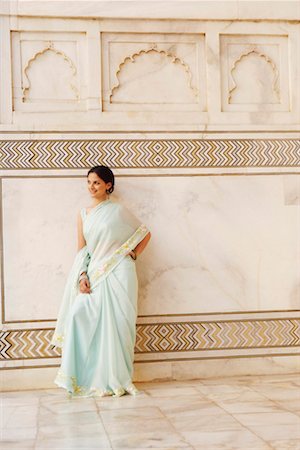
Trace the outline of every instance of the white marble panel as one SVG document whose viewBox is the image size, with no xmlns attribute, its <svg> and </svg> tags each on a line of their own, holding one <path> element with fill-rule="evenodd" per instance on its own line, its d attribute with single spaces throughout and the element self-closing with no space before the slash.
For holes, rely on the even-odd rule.
<svg viewBox="0 0 300 450">
<path fill-rule="evenodd" d="M 299 309 L 299 260 L 299 225 L 300 217 L 298 207 L 286 207 L 284 199 L 284 179 L 280 176 L 176 177 L 178 176 L 137 178 L 132 181 L 120 180 L 122 195 L 152 230 L 152 239 L 148 249 L 141 256 L 138 265 L 140 284 L 139 314 L 151 314 L 193 313 L 290 309 Z M 299 177 L 293 176 L 296 184 Z"/>
<path fill-rule="evenodd" d="M 286 205 L 300 205 L 300 176 L 292 177 L 285 175 L 287 176 L 283 176 L 284 196 Z"/>
<path fill-rule="evenodd" d="M 111 198 L 127 205 L 152 232 L 152 238 L 148 246 L 137 262 L 139 281 L 139 314 L 169 314 L 292 309 L 299 309 L 299 222 L 300 218 L 298 205 L 289 206 L 285 204 L 283 176 L 232 176 L 206 177 L 164 176 L 117 177 L 115 191 Z M 86 191 L 85 178 L 19 178 L 3 180 L 4 266 L 5 312 L 6 320 L 54 319 L 59 306 L 66 277 L 76 252 L 76 215 L 79 208 L 91 204 Z M 296 184 L 300 177 L 293 176 Z"/>
<path fill-rule="evenodd" d="M 67 274 L 77 250 L 76 213 L 84 202 L 84 183 L 72 178 L 64 179 L 40 178 L 16 178 L 3 180 L 3 214 L 4 258 L 5 320 L 22 320 L 55 319 L 57 314 L 57 310 L 60 303 Z"/>
</svg>

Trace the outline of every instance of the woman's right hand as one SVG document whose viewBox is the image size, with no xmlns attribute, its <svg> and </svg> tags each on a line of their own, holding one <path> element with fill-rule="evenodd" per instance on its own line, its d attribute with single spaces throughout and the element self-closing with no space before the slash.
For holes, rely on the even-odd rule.
<svg viewBox="0 0 300 450">
<path fill-rule="evenodd" d="M 79 284 L 79 288 L 81 293 L 89 293 L 91 292 L 89 280 L 86 278 L 84 278 L 80 280 Z"/>
</svg>

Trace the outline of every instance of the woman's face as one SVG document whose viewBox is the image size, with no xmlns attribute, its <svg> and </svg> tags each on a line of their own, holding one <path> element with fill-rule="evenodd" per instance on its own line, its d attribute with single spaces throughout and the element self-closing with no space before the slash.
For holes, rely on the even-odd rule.
<svg viewBox="0 0 300 450">
<path fill-rule="evenodd" d="M 87 183 L 88 185 L 88 189 L 90 193 L 93 198 L 102 198 L 106 196 L 106 189 L 108 189 L 112 186 L 112 182 L 105 183 L 105 181 L 100 178 L 96 173 L 93 172 L 88 175 Z"/>
</svg>

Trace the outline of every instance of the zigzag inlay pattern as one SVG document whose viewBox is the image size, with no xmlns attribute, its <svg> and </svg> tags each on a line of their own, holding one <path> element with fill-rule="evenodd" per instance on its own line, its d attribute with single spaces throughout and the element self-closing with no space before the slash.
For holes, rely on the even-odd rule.
<svg viewBox="0 0 300 450">
<path fill-rule="evenodd" d="M 171 322 L 144 324 L 138 324 L 136 338 L 135 353 L 154 353 L 211 350 L 240 349 L 283 347 L 291 347 L 300 346 L 300 318 L 266 320 L 261 319 L 253 320 L 241 320 L 190 322 Z M 59 356 L 61 352 L 55 349 L 51 350 L 49 346 L 54 329 L 27 329 L 23 330 L 8 330 L 0 333 L 0 359 L 5 360 L 50 358 Z"/>
<path fill-rule="evenodd" d="M 49 345 L 53 333 L 52 329 L 27 329 L 23 330 L 9 330 L 0 332 L 0 359 L 4 360 L 15 359 L 26 359 L 45 358 L 53 356 L 53 352 L 50 352 Z"/>
<path fill-rule="evenodd" d="M 104 164 L 114 168 L 159 168 L 226 167 L 298 167 L 300 163 L 300 140 L 292 139 L 198 139 L 132 140 L 127 139 L 118 140 L 111 139 L 107 140 L 0 140 L 0 169 L 32 169 L 87 168 L 99 164 Z"/>
<path fill-rule="evenodd" d="M 275 319 L 273 320 L 235 321 L 205 322 L 189 322 L 154 324 L 142 324 L 137 326 L 136 353 L 161 352 L 175 352 L 197 350 L 222 349 L 258 348 L 284 346 L 300 346 L 300 319 Z"/>
</svg>

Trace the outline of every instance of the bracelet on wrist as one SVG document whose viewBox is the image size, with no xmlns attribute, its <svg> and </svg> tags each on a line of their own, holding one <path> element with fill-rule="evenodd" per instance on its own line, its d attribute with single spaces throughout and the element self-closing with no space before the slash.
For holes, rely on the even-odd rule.
<svg viewBox="0 0 300 450">
<path fill-rule="evenodd" d="M 132 258 L 132 259 L 136 260 L 137 258 L 137 256 L 134 250 L 130 251 L 135 255 L 133 257 L 131 253 L 130 255 Z"/>
<path fill-rule="evenodd" d="M 80 284 L 80 282 L 83 278 L 84 279 L 88 279 L 88 276 L 86 274 L 82 274 L 81 276 L 80 274 L 79 280 L 78 280 Z"/>
</svg>

